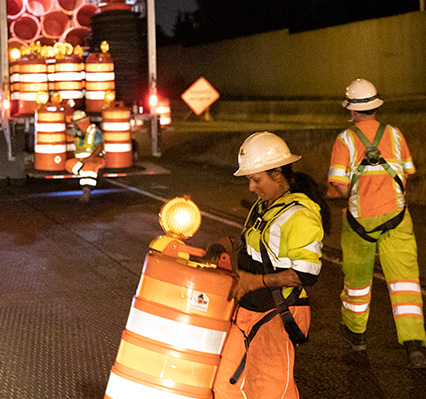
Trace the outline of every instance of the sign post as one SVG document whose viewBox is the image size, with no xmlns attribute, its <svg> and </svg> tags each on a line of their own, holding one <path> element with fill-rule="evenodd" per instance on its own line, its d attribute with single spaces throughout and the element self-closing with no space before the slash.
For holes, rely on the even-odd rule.
<svg viewBox="0 0 426 399">
<path fill-rule="evenodd" d="M 148 46 L 148 63 L 149 85 L 149 96 L 157 96 L 157 75 L 156 52 L 156 38 L 155 15 L 155 0 L 147 0 L 147 4 Z M 161 152 L 159 148 L 158 121 L 158 117 L 156 114 L 150 116 L 151 124 L 151 137 L 152 155 L 155 157 L 161 157 Z"/>
<path fill-rule="evenodd" d="M 193 111 L 196 115 L 200 115 L 204 111 L 214 102 L 219 98 L 219 94 L 209 82 L 205 78 L 201 77 L 188 88 L 181 96 L 181 97 Z"/>
</svg>

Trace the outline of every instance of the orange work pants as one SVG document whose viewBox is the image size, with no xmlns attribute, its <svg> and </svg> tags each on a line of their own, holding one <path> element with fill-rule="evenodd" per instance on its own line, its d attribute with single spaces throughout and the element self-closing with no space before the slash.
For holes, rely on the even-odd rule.
<svg viewBox="0 0 426 399">
<path fill-rule="evenodd" d="M 83 165 L 81 165 L 81 161 L 79 159 L 75 158 L 68 159 L 65 164 L 65 169 L 70 173 L 80 176 L 80 183 L 82 186 L 87 185 L 92 187 L 96 186 L 97 182 L 98 171 L 106 166 L 106 160 L 100 157 L 97 157 Z"/>
<path fill-rule="evenodd" d="M 250 311 L 243 308 L 239 308 L 226 340 L 220 362 L 213 389 L 215 399 L 299 399 L 299 393 L 294 378 L 294 347 L 286 331 L 279 315 L 262 325 L 251 342 L 248 350 L 245 369 L 235 385 L 231 384 L 229 380 L 233 376 L 245 353 L 244 334 L 248 335 L 252 327 L 268 312 L 262 313 Z M 310 324 L 310 306 L 291 306 L 290 310 L 296 322 L 303 333 L 307 335 Z"/>
</svg>

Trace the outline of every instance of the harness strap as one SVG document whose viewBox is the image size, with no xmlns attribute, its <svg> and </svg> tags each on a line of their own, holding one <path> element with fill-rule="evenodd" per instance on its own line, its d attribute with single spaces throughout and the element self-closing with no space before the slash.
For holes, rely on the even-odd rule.
<svg viewBox="0 0 426 399">
<path fill-rule="evenodd" d="M 282 289 L 279 287 L 270 287 L 270 288 L 275 305 L 282 319 L 285 329 L 288 334 L 290 339 L 294 346 L 307 342 L 308 339 L 302 332 L 295 321 L 288 307 L 286 300 L 282 294 Z M 262 241 L 260 241 L 260 246 L 262 261 L 264 267 L 265 273 L 269 273 L 274 271 L 274 270 L 269 257 L 267 254 L 266 249 Z M 291 294 L 297 295 L 297 299 L 299 297 L 302 290 L 301 287 L 294 287 Z"/>
<path fill-rule="evenodd" d="M 277 308 L 267 314 L 254 325 L 251 330 L 248 336 L 245 336 L 245 344 L 246 350 L 244 355 L 237 369 L 231 378 L 230 381 L 231 384 L 235 384 L 238 380 L 242 373 L 245 367 L 246 359 L 247 355 L 247 351 L 252 340 L 261 326 L 270 320 L 278 314 Z"/>
<path fill-rule="evenodd" d="M 369 147 L 373 147 L 377 148 L 380 142 L 385 130 L 386 126 L 385 124 L 380 124 L 372 143 L 371 143 L 364 134 L 359 128 L 355 126 L 350 129 L 357 135 L 357 136 L 365 147 L 366 149 Z M 403 193 L 404 191 L 404 187 L 400 178 L 392 168 L 383 157 L 380 157 L 378 161 L 378 165 L 380 165 L 384 168 L 386 172 L 390 174 L 393 179 L 397 182 Z M 357 172 L 352 176 L 351 185 L 352 186 L 356 183 L 362 173 L 367 165 L 371 165 L 370 164 L 365 157 L 362 162 L 358 165 Z"/>
<path fill-rule="evenodd" d="M 271 291 L 276 308 L 260 319 L 252 328 L 248 336 L 245 336 L 245 343 L 246 351 L 237 369 L 230 380 L 230 384 L 235 384 L 238 380 L 245 367 L 247 355 L 247 351 L 252 340 L 262 325 L 269 321 L 278 314 L 280 314 L 285 329 L 288 334 L 290 339 L 294 346 L 308 341 L 308 338 L 302 332 L 295 321 L 288 307 L 293 305 L 297 302 L 303 287 L 294 287 L 287 300 L 283 297 L 281 288 L 277 287 L 269 287 Z M 249 217 L 242 235 L 244 242 L 244 232 L 251 227 L 262 232 L 266 226 L 267 222 L 263 220 L 263 215 L 272 208 L 266 208 L 263 212 L 259 213 L 257 209 L 253 209 Z M 260 247 L 263 265 L 265 273 L 271 273 L 275 270 L 272 265 L 266 249 L 260 238 Z M 285 205 L 277 204 L 272 207 L 282 207 L 280 214 L 290 207 L 299 203 L 297 201 L 293 201 Z"/>
<path fill-rule="evenodd" d="M 377 231 L 381 231 L 381 235 L 388 231 L 397 227 L 402 221 L 405 214 L 406 207 L 404 207 L 402 211 L 397 215 L 384 223 L 373 229 L 367 232 L 364 227 L 358 222 L 350 212 L 347 208 L 347 220 L 352 229 L 360 236 L 367 241 L 374 243 L 379 239 L 372 238 L 369 234 Z"/>
<path fill-rule="evenodd" d="M 276 308 L 261 318 L 252 328 L 247 336 L 245 336 L 245 343 L 246 351 L 239 365 L 230 380 L 230 384 L 235 384 L 238 380 L 245 367 L 247 355 L 247 351 L 251 342 L 261 326 L 269 321 L 279 313 L 279 309 Z M 288 306 L 292 306 L 298 301 L 301 290 L 300 286 L 295 288 L 291 293 L 286 300 Z M 309 303 L 308 298 L 302 298 L 299 302 L 303 301 L 303 305 L 308 305 Z M 292 317 L 290 312 L 288 309 L 288 313 Z"/>
</svg>

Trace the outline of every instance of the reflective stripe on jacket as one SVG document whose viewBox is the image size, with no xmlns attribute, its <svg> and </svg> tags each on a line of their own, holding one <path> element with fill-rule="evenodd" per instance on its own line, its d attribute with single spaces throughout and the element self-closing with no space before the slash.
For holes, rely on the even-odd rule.
<svg viewBox="0 0 426 399">
<path fill-rule="evenodd" d="M 260 239 L 262 239 L 266 247 L 273 266 L 276 271 L 280 271 L 291 268 L 299 272 L 311 274 L 315 276 L 319 275 L 321 268 L 321 253 L 323 234 L 322 221 L 320 213 L 320 207 L 304 194 L 296 193 L 278 198 L 263 216 L 263 219 L 266 223 L 261 233 L 255 226 L 249 227 L 244 233 L 247 254 L 255 261 L 261 262 Z M 297 204 L 291 206 L 283 212 L 283 207 L 274 207 L 279 204 L 286 205 L 297 200 Z M 283 294 L 286 298 L 293 288 L 283 288 Z M 265 205 L 259 204 L 260 208 Z M 254 207 L 259 206 L 255 203 Z"/>
<path fill-rule="evenodd" d="M 349 210 L 355 218 L 376 216 L 403 208 L 405 204 L 405 197 L 400 187 L 381 165 L 367 165 L 363 171 L 361 176 L 352 187 L 348 202 Z M 328 181 L 350 186 L 353 176 L 357 171 L 358 166 L 364 158 L 365 146 L 350 128 L 339 134 L 334 144 L 329 171 Z M 387 125 L 383 136 L 378 146 L 382 156 L 403 182 L 405 174 L 415 174 L 415 168 L 407 145 L 404 137 L 398 128 Z M 379 124 L 377 120 L 370 120 L 355 124 L 365 135 L 370 142 L 373 140 Z"/>
</svg>

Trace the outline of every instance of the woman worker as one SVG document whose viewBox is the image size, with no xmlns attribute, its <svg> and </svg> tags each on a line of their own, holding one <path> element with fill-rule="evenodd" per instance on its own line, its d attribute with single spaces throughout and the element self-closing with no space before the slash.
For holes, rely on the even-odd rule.
<svg viewBox="0 0 426 399">
<path fill-rule="evenodd" d="M 280 137 L 268 132 L 253 133 L 240 147 L 238 159 L 240 167 L 234 175 L 247 177 L 249 181 L 249 190 L 257 194 L 258 199 L 252 207 L 246 221 L 238 251 L 237 281 L 231 294 L 237 301 L 235 316 L 222 353 L 222 357 L 214 385 L 214 399 L 295 399 L 300 397 L 293 375 L 295 346 L 306 341 L 310 324 L 310 310 L 307 293 L 303 287 L 312 285 L 316 282 L 321 269 L 321 252 L 324 229 L 327 233 L 330 226 L 329 209 L 315 182 L 308 175 L 293 172 L 291 165 L 302 157 L 291 153 L 287 145 Z M 231 252 L 230 243 L 222 240 L 223 251 Z"/>
</svg>

